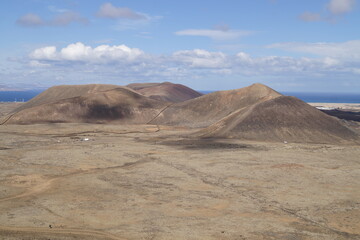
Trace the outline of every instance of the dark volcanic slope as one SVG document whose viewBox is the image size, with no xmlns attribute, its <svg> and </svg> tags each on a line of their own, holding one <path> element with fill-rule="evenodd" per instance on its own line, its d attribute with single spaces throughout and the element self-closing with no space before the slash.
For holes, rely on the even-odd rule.
<svg viewBox="0 0 360 240">
<path fill-rule="evenodd" d="M 20 107 L 14 110 L 13 112 L 17 112 L 21 110 L 41 105 L 56 102 L 60 100 L 81 96 L 86 94 L 95 92 L 108 90 L 120 87 L 116 85 L 102 84 L 89 84 L 85 85 L 61 85 L 52 87 L 41 93 L 24 104 Z"/>
<path fill-rule="evenodd" d="M 260 84 L 254 84 L 250 86 L 240 89 L 225 91 L 221 91 L 212 93 L 193 99 L 184 102 L 173 104 L 164 111 L 154 120 L 150 123 L 156 124 L 175 125 L 180 125 L 194 127 L 206 127 L 216 122 L 234 112 L 242 108 L 244 108 L 254 104 L 281 96 L 282 95 L 267 86 Z"/>
<path fill-rule="evenodd" d="M 127 87 L 131 88 L 136 91 L 144 95 L 153 99 L 171 102 L 181 102 L 202 96 L 202 94 L 190 88 L 180 84 L 175 84 L 168 82 L 162 83 L 136 83 L 127 85 Z"/>
<path fill-rule="evenodd" d="M 144 124 L 148 122 L 156 116 L 168 104 L 156 100 L 150 99 L 126 88 L 121 87 L 107 91 L 93 92 L 77 97 L 69 98 L 50 103 L 37 106 L 19 111 L 7 120 L 6 124 L 27 124 L 38 123 L 61 122 L 74 122 L 97 123 L 102 123 L 111 122 L 137 124 L 140 123 Z"/>
<path fill-rule="evenodd" d="M 360 112 L 356 111 L 350 111 L 334 109 L 335 110 L 320 110 L 323 112 L 331 116 L 338 117 L 336 118 L 347 120 L 355 121 L 360 122 Z"/>
<path fill-rule="evenodd" d="M 300 100 L 294 97 L 281 96 L 277 98 L 255 104 L 246 108 L 238 110 L 225 118 L 210 126 L 198 132 L 198 135 L 204 137 L 214 137 L 239 138 L 252 140 L 273 141 L 304 142 L 315 143 L 338 143 L 344 141 L 352 140 L 359 141 L 359 136 L 353 131 L 342 124 L 338 119 L 329 116 Z"/>
</svg>

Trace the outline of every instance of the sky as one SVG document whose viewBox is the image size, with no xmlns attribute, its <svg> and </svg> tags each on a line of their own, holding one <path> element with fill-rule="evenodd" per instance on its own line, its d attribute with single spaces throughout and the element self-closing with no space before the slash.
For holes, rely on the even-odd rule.
<svg viewBox="0 0 360 240">
<path fill-rule="evenodd" d="M 124 85 L 136 82 L 162 82 L 167 81 L 184 84 L 197 90 L 222 90 L 240 88 L 256 83 L 262 83 L 279 91 L 298 92 L 327 92 L 360 93 L 360 4 L 358 0 L 186 0 L 179 1 L 159 0 L 91 0 L 1 0 L 0 5 L 0 29 L 2 33 L 0 40 L 0 90 L 46 88 L 54 85 L 98 83 Z"/>
</svg>

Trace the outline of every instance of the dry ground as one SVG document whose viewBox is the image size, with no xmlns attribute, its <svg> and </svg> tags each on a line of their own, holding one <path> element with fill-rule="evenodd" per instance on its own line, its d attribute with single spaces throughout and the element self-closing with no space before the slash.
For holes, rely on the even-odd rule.
<svg viewBox="0 0 360 240">
<path fill-rule="evenodd" d="M 0 102 L 0 119 L 3 115 L 4 116 L 8 114 L 15 109 L 25 104 L 22 102 Z"/>
<path fill-rule="evenodd" d="M 0 174 L 0 239 L 327 239 L 360 239 L 360 191 L 358 185 L 360 179 L 359 160 L 360 150 L 358 146 L 311 145 L 248 142 L 233 140 L 202 141 L 180 138 L 179 134 L 186 134 L 187 129 L 175 129 L 153 126 L 129 126 L 74 124 L 48 124 L 50 125 L 0 126 L 0 162 L 2 170 Z"/>
<path fill-rule="evenodd" d="M 41 125 L 16 125 L 0 126 L 0 239 L 47 239 L 220 239 L 337 239 L 360 239 L 360 150 L 359 146 L 318 145 L 250 142 L 235 140 L 198 140 L 181 137 L 192 131 L 185 129 L 153 126 L 149 125 L 135 126 L 80 124 L 45 124 Z"/>
</svg>

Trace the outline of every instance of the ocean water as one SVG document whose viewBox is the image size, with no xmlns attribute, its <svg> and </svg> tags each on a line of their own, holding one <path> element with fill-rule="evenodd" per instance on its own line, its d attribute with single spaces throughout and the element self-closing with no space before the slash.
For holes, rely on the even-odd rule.
<svg viewBox="0 0 360 240">
<path fill-rule="evenodd" d="M 360 93 L 311 93 L 291 92 L 282 92 L 282 94 L 289 96 L 294 96 L 306 102 L 331 103 L 360 103 Z"/>
<path fill-rule="evenodd" d="M 27 91 L 0 91 L 0 102 L 25 102 L 29 100 L 37 95 L 43 91 L 44 90 L 31 90 Z"/>
<path fill-rule="evenodd" d="M 316 93 L 296 92 L 281 92 L 281 94 L 288 96 L 293 96 L 298 98 L 306 102 L 329 103 L 360 103 L 360 93 Z M 207 93 L 215 92 L 213 91 L 198 91 L 204 94 L 209 94 Z"/>
<path fill-rule="evenodd" d="M 315 93 L 293 92 L 282 92 L 282 94 L 289 96 L 294 96 L 306 102 L 334 103 L 360 103 L 360 93 Z M 25 102 L 29 100 L 37 95 L 44 90 L 30 90 L 28 91 L 0 91 L 0 102 L 16 102 L 14 101 L 20 102 L 24 101 Z M 198 91 L 204 94 L 210 93 L 215 91 Z"/>
</svg>

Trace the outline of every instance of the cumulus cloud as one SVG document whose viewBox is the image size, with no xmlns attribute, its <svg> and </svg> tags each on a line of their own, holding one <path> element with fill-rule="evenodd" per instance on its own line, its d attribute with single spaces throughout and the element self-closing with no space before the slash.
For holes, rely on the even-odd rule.
<svg viewBox="0 0 360 240">
<path fill-rule="evenodd" d="M 267 46 L 270 48 L 276 48 L 295 52 L 308 53 L 319 56 L 337 58 L 342 59 L 347 61 L 360 60 L 360 39 L 351 41 L 336 43 L 321 42 L 315 43 L 301 43 L 297 42 L 279 43 L 274 44 Z"/>
<path fill-rule="evenodd" d="M 125 45 L 116 45 L 112 46 L 108 45 L 101 45 L 94 48 L 87 46 L 80 42 L 76 42 L 78 43 L 70 44 L 63 48 L 58 51 L 55 46 L 49 46 L 41 48 L 35 50 L 29 54 L 30 59 L 45 62 L 81 62 L 88 63 L 105 64 L 113 62 L 126 62 L 130 63 L 144 56 L 144 52 L 139 49 L 135 48 L 130 48 Z"/>
<path fill-rule="evenodd" d="M 321 15 L 318 13 L 305 12 L 299 16 L 300 19 L 306 22 L 311 22 L 320 21 L 321 19 Z"/>
<path fill-rule="evenodd" d="M 15 22 L 19 25 L 26 27 L 50 26 L 65 26 L 70 24 L 74 22 L 78 22 L 84 24 L 88 23 L 88 20 L 79 14 L 75 12 L 70 11 L 66 11 L 54 16 L 54 18 L 50 20 L 45 20 L 43 19 L 39 16 L 35 14 L 31 13 L 29 13 L 21 17 Z"/>
<path fill-rule="evenodd" d="M 318 13 L 306 12 L 302 13 L 299 17 L 302 21 L 309 22 L 324 21 L 328 21 L 332 22 L 341 16 L 352 11 L 354 9 L 356 2 L 356 0 L 331 0 L 327 3 L 326 7 L 328 14 L 328 16 L 322 16 L 322 15 Z"/>
<path fill-rule="evenodd" d="M 73 22 L 78 22 L 83 24 L 87 24 L 88 22 L 87 18 L 81 17 L 81 15 L 75 12 L 69 11 L 66 12 L 64 12 L 56 16 L 55 17 L 52 21 L 49 22 L 49 25 L 60 26 L 64 26 L 68 25 Z"/>
<path fill-rule="evenodd" d="M 231 30 L 227 28 L 224 28 L 224 26 L 220 26 L 215 29 L 187 29 L 175 32 L 176 35 L 183 36 L 197 36 L 208 37 L 214 40 L 229 40 L 236 39 L 241 37 L 250 35 L 253 32 L 247 31 L 235 30 Z"/>
<path fill-rule="evenodd" d="M 328 4 L 328 10 L 333 14 L 338 15 L 347 13 L 353 10 L 354 7 L 356 2 L 354 1 L 356 0 L 331 0 Z"/>
<path fill-rule="evenodd" d="M 45 23 L 41 18 L 41 17 L 37 15 L 32 13 L 28 13 L 28 14 L 22 16 L 18 19 L 17 19 L 16 23 L 19 25 L 26 27 L 33 27 L 45 25 Z"/>
<path fill-rule="evenodd" d="M 224 53 L 220 52 L 211 52 L 204 50 L 200 49 L 197 49 L 193 50 L 186 50 L 174 52 L 172 56 L 175 61 L 189 65 L 190 67 L 197 68 L 221 68 L 226 67 L 227 63 L 227 57 Z"/>
<path fill-rule="evenodd" d="M 40 60 L 56 60 L 57 57 L 56 48 L 55 46 L 47 46 L 42 48 L 36 49 L 31 53 L 30 54 L 30 58 Z"/>
<path fill-rule="evenodd" d="M 118 7 L 114 6 L 110 3 L 103 3 L 105 4 L 101 5 L 99 10 L 97 13 L 97 17 L 116 19 L 125 19 L 138 20 L 147 19 L 147 16 L 141 13 L 136 12 L 128 8 L 124 7 Z"/>
<path fill-rule="evenodd" d="M 327 71 L 336 71 L 337 67 L 340 67 L 340 62 L 335 59 L 329 58 L 328 57 L 322 58 L 309 58 L 305 57 L 297 58 L 285 56 L 268 56 L 255 58 L 243 52 L 239 52 L 233 60 L 235 64 L 234 71 L 249 75 L 258 75 L 267 74 L 271 75 L 282 74 L 316 74 L 320 72 Z"/>
<path fill-rule="evenodd" d="M 320 76 L 331 77 L 343 74 L 354 79 L 360 74 L 360 50 L 360 40 L 341 43 L 282 43 L 274 44 L 267 47 L 278 48 L 288 51 L 294 51 L 304 53 L 305 57 L 277 56 L 264 56 L 256 57 L 242 51 L 235 54 L 226 54 L 220 51 L 215 52 L 202 49 L 182 50 L 166 55 L 151 55 L 137 48 L 133 48 L 123 45 L 110 45 L 88 46 L 80 42 L 70 44 L 62 48 L 51 46 L 35 49 L 29 55 L 25 64 L 27 68 L 33 69 L 39 73 L 43 72 L 46 76 L 50 72 L 57 76 L 73 76 L 77 81 L 79 77 L 95 80 L 101 78 L 117 80 L 120 75 L 122 79 L 142 81 L 159 81 L 163 79 L 174 81 L 193 79 L 222 78 L 226 76 L 235 78 L 239 76 L 259 78 L 277 78 L 296 77 L 310 79 Z M 305 56 L 310 53 L 316 56 Z"/>
<path fill-rule="evenodd" d="M 46 63 L 42 63 L 36 60 L 32 60 L 29 62 L 29 66 L 32 67 L 38 67 L 42 68 L 46 67 L 50 67 L 51 65 Z"/>
<path fill-rule="evenodd" d="M 311 74 L 323 71 L 333 71 L 341 66 L 341 62 L 334 58 L 329 57 L 315 58 L 311 58 L 305 57 L 297 58 L 286 56 L 274 56 L 254 57 L 249 54 L 244 52 L 240 52 L 234 55 L 227 55 L 221 52 L 211 52 L 200 49 L 190 50 L 178 51 L 172 54 L 170 62 L 173 62 L 189 71 L 189 69 L 207 71 L 213 74 L 240 74 L 248 76 L 267 75 L 288 74 L 293 73 L 302 75 L 303 74 Z"/>
</svg>

